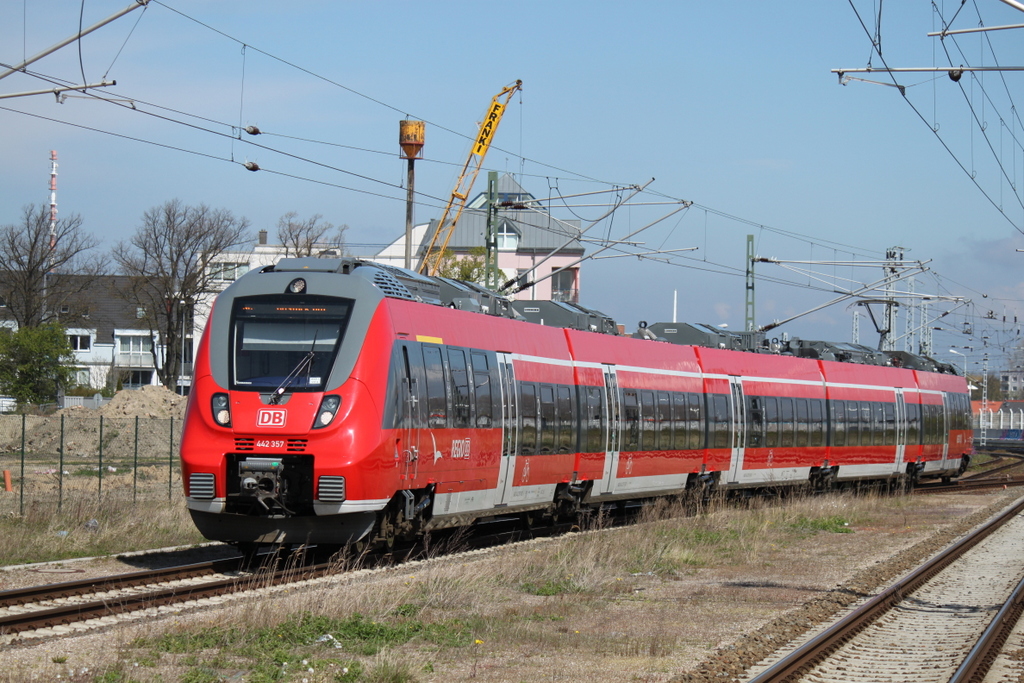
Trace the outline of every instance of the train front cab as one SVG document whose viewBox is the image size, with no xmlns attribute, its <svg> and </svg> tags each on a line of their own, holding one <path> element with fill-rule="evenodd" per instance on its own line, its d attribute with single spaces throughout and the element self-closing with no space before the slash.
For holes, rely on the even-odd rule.
<svg viewBox="0 0 1024 683">
<path fill-rule="evenodd" d="M 392 494 L 363 472 L 380 470 L 382 401 L 373 395 L 373 387 L 385 386 L 392 335 L 380 292 L 363 278 L 342 277 L 328 269 L 339 262 L 325 259 L 297 260 L 314 262 L 311 267 L 247 273 L 218 297 L 198 350 L 194 384 L 189 401 L 181 447 L 183 479 L 192 520 L 207 539 L 241 543 L 347 543 L 365 535 Z"/>
</svg>

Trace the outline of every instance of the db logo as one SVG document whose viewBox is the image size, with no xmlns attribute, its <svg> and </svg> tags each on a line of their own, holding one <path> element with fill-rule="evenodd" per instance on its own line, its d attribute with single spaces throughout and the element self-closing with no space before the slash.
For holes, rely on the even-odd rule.
<svg viewBox="0 0 1024 683">
<path fill-rule="evenodd" d="M 257 426 L 264 427 L 285 427 L 287 411 L 283 409 L 260 409 L 257 413 Z"/>
</svg>

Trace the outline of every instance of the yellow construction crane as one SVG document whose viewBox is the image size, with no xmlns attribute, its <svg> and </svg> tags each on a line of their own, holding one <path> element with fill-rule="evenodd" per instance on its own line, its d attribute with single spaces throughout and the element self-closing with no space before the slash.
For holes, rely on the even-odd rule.
<svg viewBox="0 0 1024 683">
<path fill-rule="evenodd" d="M 436 276 L 441 265 L 441 261 L 457 222 L 466 204 L 468 197 L 507 105 L 515 93 L 521 89 L 522 81 L 518 80 L 513 84 L 506 87 L 493 98 L 475 139 L 461 173 L 419 267 L 419 272 Z M 437 247 L 438 238 L 443 232 L 444 236 L 439 247 Z M 454 217 L 446 224 L 454 206 Z"/>
</svg>

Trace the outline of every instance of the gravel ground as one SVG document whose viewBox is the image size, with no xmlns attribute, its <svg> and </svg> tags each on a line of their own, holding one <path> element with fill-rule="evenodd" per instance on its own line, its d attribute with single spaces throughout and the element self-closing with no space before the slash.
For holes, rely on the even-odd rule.
<svg viewBox="0 0 1024 683">
<path fill-rule="evenodd" d="M 702 568 L 668 581 L 654 576 L 625 577 L 630 588 L 597 609 L 578 610 L 570 597 L 547 598 L 511 590 L 477 606 L 481 614 L 502 620 L 554 609 L 564 609 L 565 618 L 551 625 L 552 638 L 580 638 L 580 648 L 567 653 L 564 647 L 546 651 L 533 642 L 482 643 L 477 656 L 433 654 L 430 673 L 417 673 L 418 681 L 481 681 L 494 682 L 586 680 L 590 683 L 618 681 L 677 682 L 736 680 L 746 668 L 815 625 L 832 620 L 835 614 L 878 589 L 1015 499 L 1017 491 L 986 494 L 921 496 L 908 503 L 907 519 L 884 528 L 855 528 L 853 534 L 817 534 L 787 548 L 765 549 L 756 564 Z M 237 608 L 212 605 L 111 626 L 104 631 L 6 647 L 0 681 L 54 680 L 93 681 L 94 673 L 113 662 L 117 651 L 140 636 L 151 636 L 182 622 L 213 624 L 237 617 Z M 421 565 L 409 565 L 317 587 L 316 600 L 364 589 L 369 581 L 407 585 L 428 571 Z M 535 547 L 528 544 L 474 555 L 462 564 L 480 563 L 481 572 L 508 563 Z M 110 559 L 94 563 L 76 563 L 70 580 L 105 571 L 125 571 L 125 565 Z M 0 573 L 0 581 L 42 583 L 39 568 Z M 249 610 L 293 608 L 274 597 L 261 596 L 260 601 L 250 601 Z M 138 680 L 178 680 L 182 670 L 142 671 Z M 307 677 L 310 682 L 335 680 L 321 672 Z M 546 539 L 532 543 L 557 543 Z"/>
</svg>

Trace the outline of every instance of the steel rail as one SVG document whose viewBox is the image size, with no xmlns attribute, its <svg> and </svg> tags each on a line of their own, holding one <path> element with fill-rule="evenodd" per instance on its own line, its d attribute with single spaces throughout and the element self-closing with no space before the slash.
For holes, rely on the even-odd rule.
<svg viewBox="0 0 1024 683">
<path fill-rule="evenodd" d="M 324 563 L 305 567 L 288 567 L 269 572 L 221 579 L 200 584 L 173 587 L 113 598 L 0 616 L 0 633 L 9 635 L 28 631 L 67 625 L 82 621 L 227 594 L 255 588 L 260 588 L 324 576 L 336 570 L 332 563 Z"/>
<path fill-rule="evenodd" d="M 99 577 L 55 584 L 47 584 L 4 591 L 0 592 L 0 607 L 6 607 L 69 597 L 84 595 L 102 590 L 116 590 L 181 579 L 193 578 L 201 576 L 237 570 L 240 565 L 240 558 L 184 565 L 117 575 Z"/>
<path fill-rule="evenodd" d="M 1022 578 L 1010 596 L 971 650 L 961 665 L 950 679 L 949 683 L 967 683 L 971 681 L 981 681 L 987 673 L 995 659 L 999 654 L 1008 637 L 1019 620 L 1024 607 L 1024 578 Z"/>
<path fill-rule="evenodd" d="M 747 683 L 777 683 L 797 674 L 803 669 L 819 661 L 902 600 L 905 594 L 912 592 L 1015 516 L 1024 511 L 1024 497 L 1015 504 L 966 536 L 934 556 L 825 630 L 819 633 L 753 678 Z"/>
</svg>

